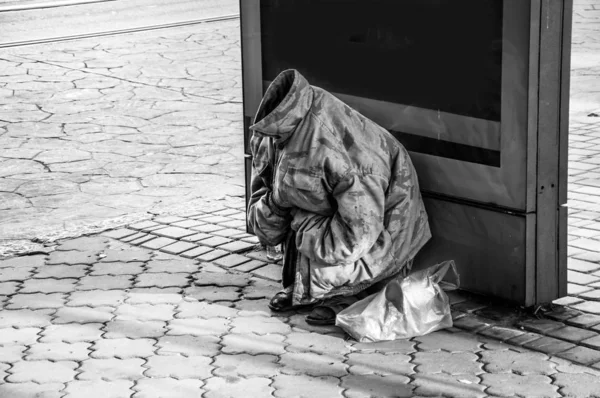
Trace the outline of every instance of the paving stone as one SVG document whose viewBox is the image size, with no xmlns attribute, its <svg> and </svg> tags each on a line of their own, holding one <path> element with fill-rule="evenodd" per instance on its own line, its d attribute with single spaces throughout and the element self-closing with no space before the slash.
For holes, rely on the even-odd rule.
<svg viewBox="0 0 600 398">
<path fill-rule="evenodd" d="M 283 335 L 275 334 L 266 335 L 246 334 L 235 334 L 231 333 L 224 336 L 221 341 L 222 347 L 221 351 L 226 354 L 243 354 L 254 355 L 263 354 L 280 355 L 285 353 L 284 344 L 285 337 Z"/>
<path fill-rule="evenodd" d="M 20 291 L 22 293 L 65 293 L 73 291 L 74 287 L 78 280 L 73 278 L 63 279 L 59 279 L 50 278 L 46 279 L 30 279 L 24 282 Z"/>
<path fill-rule="evenodd" d="M 209 247 L 201 246 L 199 246 L 181 253 L 179 254 L 182 256 L 188 258 L 196 258 L 204 254 L 211 252 L 213 249 Z"/>
<path fill-rule="evenodd" d="M 129 228 L 137 230 L 143 230 L 149 228 L 155 227 L 161 225 L 161 224 L 151 221 L 143 221 L 138 223 L 130 225 Z"/>
<path fill-rule="evenodd" d="M 205 224 L 193 227 L 192 228 L 193 230 L 204 233 L 209 233 L 224 229 L 225 229 L 225 227 L 217 225 L 211 224 Z"/>
<path fill-rule="evenodd" d="M 442 330 L 423 336 L 415 337 L 414 341 L 419 343 L 420 350 L 429 351 L 444 350 L 450 352 L 477 352 L 481 349 L 479 347 L 481 343 L 475 339 L 474 339 L 472 334 L 463 332 L 453 333 Z"/>
<path fill-rule="evenodd" d="M 20 284 L 17 282 L 0 282 L 0 295 L 11 295 L 17 292 L 19 289 Z"/>
<path fill-rule="evenodd" d="M 576 304 L 572 305 L 572 308 L 585 312 L 600 315 L 600 302 L 594 301 L 583 301 L 583 302 Z"/>
<path fill-rule="evenodd" d="M 64 306 L 65 300 L 65 295 L 60 293 L 48 294 L 39 294 L 36 293 L 32 294 L 16 294 L 11 297 L 8 305 L 4 308 L 9 309 L 39 309 L 58 308 Z"/>
<path fill-rule="evenodd" d="M 189 273 L 197 271 L 199 267 L 194 261 L 182 259 L 178 259 L 174 260 L 162 261 L 153 260 L 146 264 L 146 273 L 159 273 L 163 272 L 170 273 Z"/>
<path fill-rule="evenodd" d="M 419 365 L 416 372 L 423 373 L 438 373 L 443 371 L 450 374 L 477 374 L 482 372 L 481 365 L 477 362 L 478 358 L 476 354 L 464 352 L 449 353 L 445 352 L 418 352 L 414 354 L 413 363 Z"/>
<path fill-rule="evenodd" d="M 167 321 L 172 320 L 174 316 L 175 306 L 170 304 L 123 304 L 115 311 L 116 320 L 162 321 Z"/>
<path fill-rule="evenodd" d="M 131 236 L 137 233 L 137 231 L 126 228 L 119 228 L 121 229 L 112 230 L 104 232 L 102 235 L 108 237 L 116 239 L 121 239 L 126 237 Z"/>
<path fill-rule="evenodd" d="M 54 310 L 48 310 L 44 309 L 38 310 L 25 309 L 13 310 L 5 310 L 0 311 L 0 328 L 5 328 L 14 327 L 18 328 L 39 327 L 43 327 L 49 325 L 51 322 L 51 315 Z"/>
<path fill-rule="evenodd" d="M 55 251 L 51 253 L 48 257 L 46 264 L 50 265 L 55 264 L 67 264 L 71 265 L 78 264 L 90 264 L 94 263 L 97 259 L 97 253 L 93 252 L 88 252 L 82 251 L 72 250 L 70 251 Z"/>
<path fill-rule="evenodd" d="M 540 337 L 542 338 L 523 344 L 524 347 L 536 350 L 551 355 L 573 348 L 575 346 L 571 343 L 570 343 L 550 337 Z"/>
<path fill-rule="evenodd" d="M 228 379 L 241 377 L 245 378 L 254 377 L 271 377 L 280 373 L 281 366 L 277 362 L 279 357 L 272 355 L 249 355 L 245 354 L 233 355 L 222 354 L 217 356 L 213 364 L 216 368 L 213 373 L 217 376 L 228 378 Z"/>
<path fill-rule="evenodd" d="M 205 239 L 198 243 L 205 246 L 216 247 L 232 242 L 232 240 L 224 237 L 218 236 L 212 236 L 211 238 Z"/>
<path fill-rule="evenodd" d="M 549 377 L 541 375 L 521 375 L 506 373 L 501 373 L 497 374 L 482 374 L 482 384 L 489 386 L 486 393 L 501 396 L 512 396 L 516 395 L 530 397 L 558 397 L 562 396 L 557 392 L 558 388 L 551 384 L 552 380 Z"/>
<path fill-rule="evenodd" d="M 150 235 L 144 232 L 138 232 L 134 234 L 120 238 L 121 241 L 130 243 L 142 238 L 147 238 L 141 242 L 150 240 Z"/>
<path fill-rule="evenodd" d="M 573 258 L 568 258 L 568 269 L 584 273 L 596 271 L 600 269 L 600 265 L 596 263 L 589 262 Z"/>
<path fill-rule="evenodd" d="M 576 295 L 578 296 L 591 291 L 593 290 L 593 288 L 589 286 L 585 286 L 569 283 L 568 283 L 567 287 L 567 291 L 569 295 Z"/>
<path fill-rule="evenodd" d="M 232 238 L 239 239 L 240 236 L 248 236 L 248 234 L 246 234 L 237 229 L 227 228 L 223 229 L 221 229 L 210 233 L 214 236 L 219 236 L 227 238 Z"/>
<path fill-rule="evenodd" d="M 570 283 L 574 283 L 582 285 L 586 285 L 592 283 L 600 281 L 600 278 L 592 275 L 586 274 L 580 272 L 569 270 L 568 269 L 568 274 L 567 278 Z"/>
<path fill-rule="evenodd" d="M 600 390 L 600 379 L 598 376 L 590 374 L 573 374 L 559 373 L 554 376 L 555 382 L 553 383 L 560 387 L 559 392 L 568 397 L 594 397 Z"/>
<path fill-rule="evenodd" d="M 240 295 L 239 288 L 235 287 L 225 286 L 227 287 L 205 286 L 198 286 L 185 289 L 185 297 L 192 298 L 197 300 L 213 302 L 226 301 L 234 301 L 238 300 Z"/>
<path fill-rule="evenodd" d="M 134 275 L 143 272 L 143 267 L 144 263 L 138 262 L 130 262 L 126 263 L 118 262 L 112 263 L 97 263 L 92 266 L 90 274 L 92 276 L 115 275 Z"/>
<path fill-rule="evenodd" d="M 193 274 L 194 280 L 194 284 L 197 286 L 232 286 L 242 288 L 246 287 L 250 282 L 250 276 L 243 274 L 229 274 L 223 273 L 205 272 L 201 271 Z"/>
<path fill-rule="evenodd" d="M 11 345 L 9 346 L 0 346 L 0 363 L 13 363 L 21 360 L 24 356 L 23 352 L 28 348 L 23 345 Z M 0 377 L 0 381 L 4 378 Z M 5 368 L 8 369 L 8 367 Z"/>
<path fill-rule="evenodd" d="M 236 228 L 241 230 L 245 230 L 246 226 L 246 222 L 241 220 L 232 220 L 230 221 L 224 222 L 220 222 L 219 225 L 229 228 Z"/>
<path fill-rule="evenodd" d="M 170 398 L 193 397 L 198 397 L 203 396 L 205 390 L 201 387 L 205 384 L 199 380 L 178 380 L 170 378 L 156 378 L 154 379 L 144 379 L 137 382 L 134 390 L 139 391 L 132 397 L 137 398 Z"/>
<path fill-rule="evenodd" d="M 153 234 L 173 239 L 177 239 L 195 234 L 197 231 L 190 229 L 181 228 L 177 227 L 167 227 L 152 231 Z"/>
<path fill-rule="evenodd" d="M 85 291 L 78 291 L 70 293 L 67 305 L 70 306 L 88 306 L 92 307 L 101 306 L 117 306 L 123 303 L 126 296 L 125 292 L 118 290 L 87 290 Z"/>
<path fill-rule="evenodd" d="M 565 327 L 548 332 L 548 335 L 554 337 L 576 343 L 580 342 L 582 340 L 587 339 L 593 337 L 597 335 L 597 333 L 584 329 L 571 326 L 565 326 Z"/>
<path fill-rule="evenodd" d="M 0 386 L 0 391 L 3 395 L 2 396 L 7 398 L 12 397 L 19 398 L 23 397 L 48 398 L 59 398 L 63 397 L 64 392 L 60 392 L 66 387 L 61 383 L 47 383 L 41 384 L 30 382 L 24 383 L 5 383 Z"/>
<path fill-rule="evenodd" d="M 519 326 L 529 331 L 542 334 L 546 334 L 551 331 L 561 328 L 564 325 L 560 322 L 554 321 L 547 319 L 528 319 L 519 323 Z"/>
<path fill-rule="evenodd" d="M 212 263 L 208 262 L 205 262 L 200 264 L 200 269 L 202 271 L 214 273 L 229 273 L 226 270 Z"/>
<path fill-rule="evenodd" d="M 184 287 L 190 284 L 188 279 L 191 274 L 184 273 L 147 273 L 138 275 L 135 283 L 135 287 L 157 287 L 161 288 L 168 287 Z"/>
<path fill-rule="evenodd" d="M 142 366 L 146 361 L 139 358 L 131 358 L 129 359 L 88 359 L 82 362 L 80 369 L 81 373 L 77 376 L 79 380 L 104 380 L 108 381 L 119 380 L 136 380 L 144 378 L 143 372 L 146 370 Z"/>
<path fill-rule="evenodd" d="M 181 319 L 190 318 L 202 318 L 209 319 L 217 317 L 226 318 L 235 317 L 237 314 L 237 310 L 220 304 L 214 304 L 203 302 L 192 301 L 190 302 L 186 301 L 179 304 L 176 310 L 177 312 L 176 317 Z"/>
<path fill-rule="evenodd" d="M 170 224 L 173 226 L 184 228 L 189 228 L 204 224 L 203 223 L 203 222 L 196 220 L 192 220 L 188 219 L 186 220 L 180 221 Z"/>
<path fill-rule="evenodd" d="M 592 337 L 587 339 L 580 342 L 580 345 L 582 345 L 593 349 L 600 350 L 600 334 L 594 333 L 596 334 Z"/>
<path fill-rule="evenodd" d="M 160 250 L 167 253 L 173 254 L 177 254 L 191 250 L 197 247 L 197 245 L 193 243 L 180 241 L 177 241 L 177 242 L 161 248 Z"/>
<path fill-rule="evenodd" d="M 264 397 L 271 396 L 274 390 L 270 385 L 271 379 L 255 377 L 246 379 L 235 378 L 226 378 L 214 377 L 208 380 L 204 388 L 207 392 L 203 395 L 208 398 L 237 397 L 241 396 L 256 397 Z"/>
<path fill-rule="evenodd" d="M 253 299 L 251 300 L 241 300 L 234 303 L 234 307 L 239 311 L 239 315 L 244 317 L 249 316 L 264 316 L 268 317 L 273 316 L 268 306 L 270 300 L 264 299 Z"/>
<path fill-rule="evenodd" d="M 103 332 L 101 329 L 104 326 L 100 323 L 88 323 L 84 324 L 70 323 L 71 324 L 55 325 L 50 325 L 44 328 L 41 333 L 41 338 L 38 340 L 43 343 L 51 343 L 64 342 L 69 343 L 88 342 L 92 342 L 100 339 Z"/>
<path fill-rule="evenodd" d="M 581 315 L 581 312 L 567 307 L 560 307 L 552 311 L 544 313 L 544 317 L 545 316 L 554 320 L 562 322 L 575 317 Z"/>
<path fill-rule="evenodd" d="M 155 353 L 154 340 L 150 339 L 140 338 L 133 340 L 125 338 L 120 339 L 108 339 L 97 341 L 95 343 L 92 347 L 92 352 L 89 357 L 101 359 L 106 358 L 118 358 L 122 359 L 135 357 L 144 358 L 150 357 Z"/>
<path fill-rule="evenodd" d="M 289 315 L 288 320 L 288 324 L 292 327 L 293 330 L 302 331 L 324 333 L 326 334 L 331 333 L 337 333 L 341 331 L 341 329 L 334 325 L 309 325 L 306 321 L 306 317 L 307 313 L 293 313 L 293 316 L 288 313 L 273 313 L 273 316 Z"/>
<path fill-rule="evenodd" d="M 351 352 L 350 344 L 342 339 L 329 335 L 317 333 L 305 332 L 299 332 L 295 331 L 287 334 L 286 339 L 287 346 L 286 351 L 294 353 L 295 352 L 310 352 L 325 355 L 331 357 L 340 357 Z"/>
<path fill-rule="evenodd" d="M 591 291 L 584 292 L 578 295 L 581 297 L 581 298 L 587 300 L 600 301 L 600 291 L 598 290 L 589 290 Z"/>
<path fill-rule="evenodd" d="M 154 356 L 150 358 L 144 366 L 148 368 L 144 375 L 151 377 L 172 377 L 178 379 L 205 379 L 212 376 L 211 372 L 214 367 L 210 366 L 213 359 L 209 357 L 197 356 L 188 357 L 175 355 L 167 356 Z"/>
<path fill-rule="evenodd" d="M 411 357 L 407 355 L 397 354 L 386 355 L 378 353 L 353 353 L 348 355 L 346 363 L 349 367 L 349 373 L 356 375 L 362 375 L 375 374 L 384 376 L 387 375 L 409 375 L 413 373 L 414 365 L 410 363 Z"/>
<path fill-rule="evenodd" d="M 99 252 L 105 249 L 111 241 L 105 237 L 101 236 L 83 236 L 78 238 L 65 240 L 60 243 L 56 248 L 57 250 L 66 251 L 70 251 L 72 250 L 93 253 Z"/>
<path fill-rule="evenodd" d="M 169 224 L 178 222 L 183 221 L 186 219 L 181 217 L 175 216 L 162 216 L 154 219 L 155 222 L 165 224 Z"/>
<path fill-rule="evenodd" d="M 190 335 L 178 335 L 170 336 L 160 336 L 156 345 L 158 348 L 157 353 L 161 355 L 183 355 L 188 357 L 195 356 L 215 357 L 218 353 L 220 348 L 220 338 L 215 336 L 207 335 L 194 336 Z"/>
<path fill-rule="evenodd" d="M 33 268 L 28 269 L 24 268 L 15 269 L 11 268 L 2 268 L 0 271 L 0 282 L 16 281 L 20 282 L 25 281 L 32 277 Z"/>
<path fill-rule="evenodd" d="M 171 288 L 141 288 L 131 289 L 127 294 L 126 302 L 129 304 L 176 304 L 182 301 L 183 298 L 181 293 L 182 289 L 175 287 Z"/>
<path fill-rule="evenodd" d="M 344 395 L 349 398 L 393 397 L 413 397 L 412 389 L 409 378 L 401 375 L 388 375 L 364 374 L 353 374 L 343 377 L 341 387 L 346 388 Z"/>
<path fill-rule="evenodd" d="M 7 381 L 16 383 L 33 382 L 41 384 L 46 383 L 62 383 L 72 381 L 76 373 L 75 370 L 79 365 L 75 362 L 69 361 L 60 361 L 56 362 L 45 360 L 39 361 L 23 361 L 15 363 L 10 370 L 11 375 L 7 377 Z"/>
<path fill-rule="evenodd" d="M 507 342 L 507 343 L 520 346 L 530 342 L 532 342 L 539 339 L 544 336 L 539 334 L 535 333 L 528 332 L 512 338 L 510 338 Z"/>
<path fill-rule="evenodd" d="M 416 387 L 412 394 L 416 395 L 430 396 L 448 396 L 465 398 L 478 397 L 476 398 L 488 396 L 484 392 L 485 386 L 479 385 L 479 378 L 473 375 L 451 375 L 442 373 L 432 374 L 417 373 L 414 377 L 413 383 Z"/>
<path fill-rule="evenodd" d="M 68 278 L 79 278 L 85 276 L 88 266 L 84 265 L 53 265 L 39 268 L 37 273 L 32 276 L 35 278 L 53 278 L 57 279 Z"/>
<path fill-rule="evenodd" d="M 219 249 L 221 249 L 229 251 L 236 253 L 241 253 L 250 250 L 254 248 L 256 244 L 240 241 L 232 241 L 234 242 L 227 243 L 220 246 L 219 245 Z"/>
<path fill-rule="evenodd" d="M 133 245 L 140 245 L 149 241 L 153 240 L 156 237 L 150 234 L 146 234 L 142 233 L 140 237 L 136 238 L 137 239 L 130 240 L 127 242 Z"/>
<path fill-rule="evenodd" d="M 143 338 L 154 338 L 162 336 L 166 333 L 166 322 L 160 321 L 150 321 L 146 320 L 142 321 L 136 320 L 118 320 L 109 321 L 104 328 L 105 332 L 104 337 L 108 339 L 115 338 L 128 338 L 132 339 Z"/>
<path fill-rule="evenodd" d="M 0 328 L 0 344 L 5 345 L 30 345 L 34 344 L 37 340 L 39 336 L 37 335 L 41 332 L 41 328 L 17 328 L 19 329 L 9 327 L 5 328 Z"/>
<path fill-rule="evenodd" d="M 111 307 L 96 307 L 92 308 L 88 307 L 65 307 L 58 309 L 54 316 L 53 323 L 57 324 L 78 323 L 82 324 L 87 323 L 103 323 L 110 320 L 113 316 Z"/>
<path fill-rule="evenodd" d="M 112 249 L 107 250 L 103 253 L 105 256 L 101 258 L 100 262 L 145 262 L 151 259 L 151 253 L 149 250 L 132 247 L 128 247 L 124 250 L 120 250 Z"/>
<path fill-rule="evenodd" d="M 258 316 L 256 317 L 240 317 L 232 319 L 230 326 L 232 327 L 231 332 L 234 333 L 245 334 L 243 333 L 268 334 L 276 333 L 279 334 L 286 334 L 292 331 L 291 330 L 290 326 L 276 318 L 267 318 Z"/>
<path fill-rule="evenodd" d="M 159 237 L 152 239 L 145 242 L 141 244 L 141 246 L 146 248 L 153 249 L 159 249 L 177 242 L 175 239 L 168 238 L 164 237 Z"/>
<path fill-rule="evenodd" d="M 213 236 L 206 233 L 202 233 L 200 232 L 193 235 L 192 235 L 181 238 L 181 240 L 185 241 L 194 242 L 198 242 L 202 240 L 210 238 L 211 236 Z"/>
<path fill-rule="evenodd" d="M 251 260 L 247 262 L 234 267 L 235 270 L 241 272 L 250 272 L 262 267 L 263 267 L 268 264 L 266 263 L 261 261 L 255 260 Z"/>
<path fill-rule="evenodd" d="M 11 268 L 16 269 L 23 268 L 30 269 L 40 267 L 44 265 L 47 256 L 41 255 L 33 255 L 31 256 L 25 256 L 9 258 L 9 259 L 0 260 L 0 268 Z"/>
<path fill-rule="evenodd" d="M 275 388 L 274 396 L 281 398 L 298 397 L 327 398 L 342 397 L 342 389 L 339 385 L 339 379 L 332 377 L 313 377 L 306 375 L 293 376 L 291 375 L 276 375 L 273 379 L 272 387 Z"/>
<path fill-rule="evenodd" d="M 254 275 L 278 282 L 281 281 L 282 267 L 277 264 L 267 264 L 266 266 L 253 270 L 252 273 Z"/>
<path fill-rule="evenodd" d="M 580 346 L 576 346 L 565 351 L 555 354 L 560 357 L 574 362 L 583 364 L 588 365 L 595 363 L 600 362 L 600 351 Z"/>
<path fill-rule="evenodd" d="M 38 343 L 29 348 L 26 355 L 27 355 L 26 360 L 39 360 L 62 361 L 82 361 L 88 358 L 90 344 L 84 342 L 72 343 L 56 342 L 54 343 Z"/>
<path fill-rule="evenodd" d="M 223 257 L 220 258 L 214 261 L 215 264 L 228 268 L 235 267 L 240 265 L 246 262 L 250 261 L 250 259 L 244 256 L 237 254 L 230 254 L 230 255 Z"/>
<path fill-rule="evenodd" d="M 252 259 L 268 263 L 274 263 L 274 262 L 268 259 L 267 259 L 265 250 L 261 248 L 261 249 L 256 248 L 254 251 L 251 251 L 247 253 L 244 253 L 244 255 Z"/>
<path fill-rule="evenodd" d="M 199 256 L 195 259 L 205 262 L 210 262 L 220 258 L 229 254 L 231 254 L 228 252 L 223 250 L 215 249 Z"/>
<path fill-rule="evenodd" d="M 80 279 L 76 288 L 81 291 L 86 290 L 116 290 L 127 289 L 133 286 L 133 275 L 102 275 L 100 276 L 87 276 Z"/>
<path fill-rule="evenodd" d="M 173 320 L 168 323 L 168 335 L 190 335 L 194 336 L 217 335 L 227 333 L 229 321 L 224 318 L 203 319 L 197 318 L 199 319 L 177 319 Z"/>
<path fill-rule="evenodd" d="M 83 397 L 121 398 L 130 396 L 133 392 L 131 388 L 135 384 L 131 381 L 125 380 L 114 380 L 110 381 L 98 380 L 76 380 L 67 384 L 67 388 L 65 390 L 67 393 L 66 398 Z"/>
<path fill-rule="evenodd" d="M 510 350 L 497 351 L 499 350 L 487 351 L 481 352 L 481 360 L 484 364 L 484 370 L 489 373 L 509 373 L 513 372 L 522 375 L 534 374 L 551 375 L 555 373 L 554 365 L 548 360 L 548 356 L 542 353 L 534 352 L 518 352 Z"/>
<path fill-rule="evenodd" d="M 583 300 L 579 298 L 571 296 L 567 296 L 560 299 L 555 300 L 554 299 L 553 304 L 559 305 L 563 305 L 568 306 L 582 302 Z"/>
<path fill-rule="evenodd" d="M 516 329 L 499 326 L 493 326 L 483 330 L 479 332 L 481 335 L 502 341 L 505 341 L 518 336 L 522 335 L 524 333 L 521 331 Z"/>
</svg>

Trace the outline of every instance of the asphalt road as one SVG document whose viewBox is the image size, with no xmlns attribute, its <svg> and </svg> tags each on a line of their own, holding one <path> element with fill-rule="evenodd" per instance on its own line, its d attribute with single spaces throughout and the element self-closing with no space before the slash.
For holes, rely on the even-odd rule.
<svg viewBox="0 0 600 398">
<path fill-rule="evenodd" d="M 46 39 L 46 38 L 96 33 L 105 31 L 136 28 L 152 25 L 183 22 L 195 19 L 209 18 L 239 13 L 239 0 L 112 0 L 95 3 L 64 6 L 17 11 L 2 11 L 6 6 L 23 5 L 31 6 L 35 4 L 44 5 L 55 3 L 64 3 L 64 0 L 37 0 L 39 1 L 4 2 L 0 4 L 0 16 L 1 36 L 0 43 Z"/>
</svg>

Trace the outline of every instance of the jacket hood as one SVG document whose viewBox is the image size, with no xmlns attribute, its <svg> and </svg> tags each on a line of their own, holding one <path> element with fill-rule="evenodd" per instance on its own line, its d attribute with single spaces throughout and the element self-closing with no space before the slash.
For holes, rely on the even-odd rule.
<svg viewBox="0 0 600 398">
<path fill-rule="evenodd" d="M 308 112 L 312 104 L 313 96 L 313 92 L 311 87 L 307 80 L 296 70 L 290 69 L 282 72 L 277 76 L 269 86 L 261 102 L 255 117 L 254 122 L 250 129 L 256 132 L 273 137 L 276 143 L 287 141 L 296 128 Z"/>
</svg>

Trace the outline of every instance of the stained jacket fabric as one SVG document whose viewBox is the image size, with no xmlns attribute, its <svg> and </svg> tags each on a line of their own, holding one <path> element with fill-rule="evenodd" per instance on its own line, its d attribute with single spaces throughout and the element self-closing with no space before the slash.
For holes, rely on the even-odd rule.
<svg viewBox="0 0 600 398">
<path fill-rule="evenodd" d="M 250 143 L 253 160 L 251 187 L 252 193 L 247 210 L 248 224 L 263 244 L 276 245 L 294 233 L 297 252 L 293 302 L 299 304 L 337 295 L 352 295 L 409 267 L 414 256 L 431 237 L 427 216 L 420 193 L 417 175 L 406 150 L 391 134 L 323 89 L 313 86 L 296 70 L 283 71 L 272 83 L 262 100 L 251 129 L 253 133 Z"/>
</svg>

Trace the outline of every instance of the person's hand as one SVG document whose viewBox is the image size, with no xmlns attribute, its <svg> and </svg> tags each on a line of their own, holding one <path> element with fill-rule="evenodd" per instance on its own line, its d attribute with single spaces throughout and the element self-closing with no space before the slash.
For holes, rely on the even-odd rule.
<svg viewBox="0 0 600 398">
<path fill-rule="evenodd" d="M 267 199 L 269 208 L 276 214 L 280 216 L 286 216 L 290 214 L 291 208 L 280 204 L 276 198 L 275 197 L 275 192 L 277 191 L 269 191 Z"/>
</svg>

